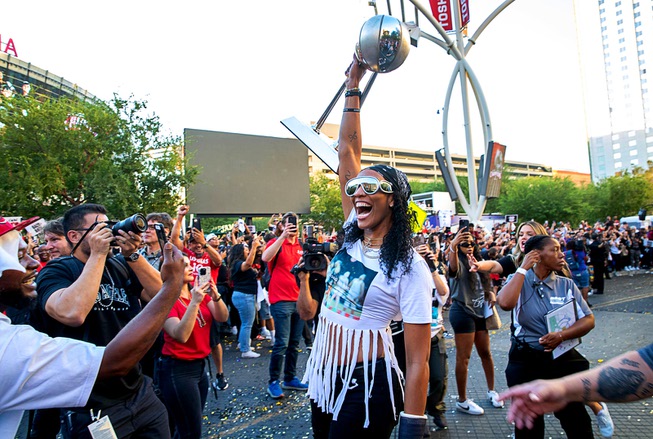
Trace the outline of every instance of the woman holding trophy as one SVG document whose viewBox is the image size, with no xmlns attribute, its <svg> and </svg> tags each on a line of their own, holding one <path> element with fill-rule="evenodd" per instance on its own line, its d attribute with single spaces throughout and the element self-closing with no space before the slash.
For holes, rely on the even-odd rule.
<svg viewBox="0 0 653 439">
<path fill-rule="evenodd" d="M 361 92 L 358 87 L 365 70 L 356 58 L 347 71 L 345 102 L 339 138 L 339 175 L 343 209 L 346 218 L 344 243 L 331 262 L 327 274 L 327 289 L 321 305 L 319 321 L 312 352 L 306 367 L 305 381 L 309 383 L 308 394 L 311 400 L 315 438 L 354 437 L 389 438 L 399 419 L 399 438 L 421 438 L 426 428 L 425 408 L 430 344 L 431 296 L 434 285 L 428 265 L 411 246 L 411 226 L 415 215 L 407 208 L 411 191 L 406 175 L 397 169 L 383 165 L 377 165 L 361 170 L 360 100 Z M 404 322 L 407 367 L 405 380 L 397 364 L 388 323 L 400 314 Z"/>
</svg>

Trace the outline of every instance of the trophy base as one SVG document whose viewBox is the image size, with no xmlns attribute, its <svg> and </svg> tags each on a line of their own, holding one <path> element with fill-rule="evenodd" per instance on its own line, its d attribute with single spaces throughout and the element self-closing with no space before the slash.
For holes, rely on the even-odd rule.
<svg viewBox="0 0 653 439">
<path fill-rule="evenodd" d="M 339 161 L 337 152 L 332 145 L 329 138 L 317 132 L 309 126 L 301 122 L 295 117 L 291 117 L 281 121 L 282 124 L 325 164 L 335 173 L 338 174 Z"/>
</svg>

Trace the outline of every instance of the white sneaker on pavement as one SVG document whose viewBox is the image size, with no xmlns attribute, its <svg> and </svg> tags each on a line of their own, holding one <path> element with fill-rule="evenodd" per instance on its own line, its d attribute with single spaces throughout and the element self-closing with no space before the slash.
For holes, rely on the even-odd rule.
<svg viewBox="0 0 653 439">
<path fill-rule="evenodd" d="M 260 354 L 250 350 L 251 351 L 243 352 L 241 355 L 242 358 L 256 358 L 260 357 Z"/>
<path fill-rule="evenodd" d="M 614 425 L 608 409 L 606 403 L 599 403 L 603 408 L 596 416 L 597 421 L 601 435 L 606 438 L 611 438 L 614 432 Z"/>
<path fill-rule="evenodd" d="M 484 410 L 472 400 L 468 398 L 466 401 L 462 402 L 456 401 L 456 408 L 458 411 L 472 415 L 484 415 Z"/>
<path fill-rule="evenodd" d="M 495 408 L 502 408 L 504 407 L 504 403 L 503 401 L 499 401 L 499 395 L 496 391 L 492 390 L 487 392 L 487 397 L 488 399 L 492 404 Z"/>
</svg>

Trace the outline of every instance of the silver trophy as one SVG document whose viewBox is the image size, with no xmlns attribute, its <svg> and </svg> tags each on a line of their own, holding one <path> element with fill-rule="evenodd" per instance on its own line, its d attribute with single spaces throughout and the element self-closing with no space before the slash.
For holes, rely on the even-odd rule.
<svg viewBox="0 0 653 439">
<path fill-rule="evenodd" d="M 376 15 L 365 22 L 361 29 L 355 52 L 357 60 L 368 70 L 378 73 L 386 73 L 394 70 L 401 66 L 407 57 L 410 49 L 410 36 L 408 26 L 395 17 L 384 15 Z"/>
<path fill-rule="evenodd" d="M 373 72 L 363 91 L 360 101 L 361 108 L 378 73 L 386 73 L 394 70 L 402 65 L 409 53 L 411 42 L 411 38 L 408 26 L 397 18 L 387 15 L 375 15 L 364 23 L 359 34 L 359 40 L 356 44 L 355 55 L 358 61 L 367 69 Z M 337 102 L 345 91 L 346 83 L 344 82 L 315 125 L 309 126 L 292 117 L 283 120 L 280 122 L 309 149 L 323 161 L 337 175 L 339 162 L 337 151 L 337 142 L 333 142 L 326 136 L 320 133 L 321 128 Z"/>
</svg>

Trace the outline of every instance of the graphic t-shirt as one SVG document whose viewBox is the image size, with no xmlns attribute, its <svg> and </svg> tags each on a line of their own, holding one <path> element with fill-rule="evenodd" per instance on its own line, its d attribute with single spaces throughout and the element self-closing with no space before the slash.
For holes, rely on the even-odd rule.
<svg viewBox="0 0 653 439">
<path fill-rule="evenodd" d="M 196 277 L 198 276 L 198 271 L 200 267 L 206 267 L 210 268 L 211 272 L 211 276 L 214 283 L 217 284 L 217 279 L 219 271 L 219 266 L 215 265 L 209 256 L 208 252 L 204 252 L 199 258 L 195 253 L 188 248 L 184 247 L 183 251 L 186 256 L 188 256 L 190 264 L 193 270 L 193 276 Z"/>
<path fill-rule="evenodd" d="M 415 251 L 410 269 L 406 275 L 401 266 L 390 280 L 384 275 L 379 264 L 378 254 L 372 257 L 365 254 L 361 242 L 357 241 L 338 252 L 329 265 L 326 281 L 326 290 L 322 304 L 313 349 L 307 363 L 304 381 L 308 381 L 308 394 L 324 412 L 333 414 L 336 420 L 350 383 L 360 348 L 363 359 L 363 367 L 367 368 L 370 358 L 384 358 L 388 370 L 394 368 L 398 376 L 402 376 L 395 357 L 389 324 L 391 320 L 402 321 L 411 324 L 430 324 L 432 319 L 432 293 L 434 286 L 430 271 L 425 261 Z M 333 384 L 336 378 L 336 373 L 343 382 L 342 390 L 335 396 Z M 375 369 L 372 361 L 371 376 L 367 377 L 364 384 L 367 390 L 373 384 Z M 364 427 L 369 426 L 369 414 L 365 420 Z M 387 377 L 389 385 L 392 389 L 392 379 Z M 377 351 L 381 345 L 383 352 Z M 339 358 L 336 352 L 342 352 Z"/>
<path fill-rule="evenodd" d="M 43 316 L 43 330 L 52 337 L 66 337 L 86 341 L 98 346 L 105 346 L 141 311 L 140 296 L 143 289 L 135 274 L 127 264 L 122 256 L 118 255 L 107 260 L 95 303 L 82 325 L 77 327 L 67 326 L 48 316 L 45 310 L 45 304 L 54 292 L 71 286 L 81 274 L 85 264 L 73 257 L 64 257 L 53 260 L 40 272 L 37 280 L 38 306 Z M 127 376 L 120 378 L 113 378 L 97 382 L 88 403 L 88 406 L 103 407 L 127 398 L 139 387 L 143 379 L 138 365 Z"/>
</svg>

